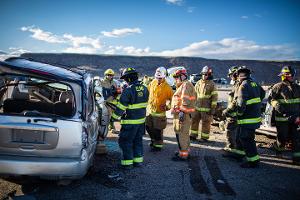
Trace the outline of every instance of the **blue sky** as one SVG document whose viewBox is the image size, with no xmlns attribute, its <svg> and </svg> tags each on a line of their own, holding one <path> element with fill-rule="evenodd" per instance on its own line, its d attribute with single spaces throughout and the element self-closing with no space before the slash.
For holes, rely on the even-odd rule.
<svg viewBox="0 0 300 200">
<path fill-rule="evenodd" d="M 154 56 L 191 56 L 221 59 L 256 59 L 279 60 L 300 60 L 300 1 L 292 0 L 178 0 L 102 0 L 94 1 L 84 0 L 80 1 L 58 0 L 0 0 L 0 22 L 2 26 L 2 30 L 0 34 L 0 51 L 13 55 L 24 52 L 82 53 L 119 55 Z"/>
</svg>

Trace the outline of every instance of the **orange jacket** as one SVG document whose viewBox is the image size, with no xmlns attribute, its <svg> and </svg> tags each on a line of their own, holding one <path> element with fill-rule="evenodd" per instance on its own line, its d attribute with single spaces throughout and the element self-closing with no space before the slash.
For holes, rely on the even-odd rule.
<svg viewBox="0 0 300 200">
<path fill-rule="evenodd" d="M 173 95 L 173 91 L 172 89 L 166 81 L 164 79 L 162 83 L 158 84 L 158 82 L 155 78 L 148 86 L 149 93 L 148 108 L 148 112 L 153 115 L 157 114 L 158 115 L 165 115 L 166 108 L 167 108 L 166 104 L 168 100 L 171 101 Z"/>
<path fill-rule="evenodd" d="M 172 106 L 172 112 L 175 113 L 182 111 L 186 113 L 191 113 L 195 111 L 195 106 L 196 94 L 195 89 L 191 82 L 190 82 L 187 80 L 185 80 L 177 89 L 173 96 L 172 101 L 171 108 Z"/>
</svg>

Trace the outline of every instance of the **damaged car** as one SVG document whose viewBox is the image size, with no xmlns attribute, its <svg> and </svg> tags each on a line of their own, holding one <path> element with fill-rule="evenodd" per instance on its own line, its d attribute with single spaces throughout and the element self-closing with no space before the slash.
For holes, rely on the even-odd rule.
<svg viewBox="0 0 300 200">
<path fill-rule="evenodd" d="M 0 78 L 2 82 L 0 89 L 0 176 L 19 176 L 23 175 L 34 176 L 49 179 L 77 179 L 84 176 L 93 162 L 98 139 L 100 137 L 104 138 L 107 134 L 105 126 L 109 122 L 103 122 L 100 113 L 96 104 L 93 79 L 90 74 L 82 71 L 75 71 L 66 68 L 38 62 L 21 58 L 10 58 L 0 63 Z"/>
</svg>

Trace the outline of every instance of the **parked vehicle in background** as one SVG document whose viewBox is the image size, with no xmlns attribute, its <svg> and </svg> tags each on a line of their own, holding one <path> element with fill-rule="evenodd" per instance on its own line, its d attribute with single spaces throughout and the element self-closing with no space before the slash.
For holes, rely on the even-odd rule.
<svg viewBox="0 0 300 200">
<path fill-rule="evenodd" d="M 11 176 L 27 175 L 50 179 L 76 179 L 84 176 L 92 164 L 97 142 L 97 138 L 99 134 L 104 137 L 106 133 L 101 131 L 101 116 L 99 116 L 94 96 L 94 84 L 93 79 L 88 73 L 71 71 L 67 69 L 48 64 L 40 63 L 20 58 L 10 58 L 0 63 L 0 77 L 5 83 L 0 89 L 0 175 Z"/>
<path fill-rule="evenodd" d="M 197 82 L 198 81 L 201 79 L 201 74 L 191 74 L 189 78 L 189 80 L 194 86 Z"/>
<path fill-rule="evenodd" d="M 174 91 L 176 89 L 175 80 L 172 75 L 173 75 L 174 72 L 178 69 L 184 69 L 184 68 L 183 66 L 180 66 L 176 67 L 172 67 L 167 69 L 168 75 L 166 78 L 167 83 L 171 86 Z"/>
<path fill-rule="evenodd" d="M 213 79 L 214 82 L 219 85 L 227 85 L 228 83 L 226 79 L 224 78 L 217 78 Z"/>
</svg>

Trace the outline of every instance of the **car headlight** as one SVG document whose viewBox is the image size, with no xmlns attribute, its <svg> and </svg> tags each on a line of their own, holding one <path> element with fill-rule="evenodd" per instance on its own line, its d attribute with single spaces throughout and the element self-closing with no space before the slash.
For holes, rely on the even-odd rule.
<svg viewBox="0 0 300 200">
<path fill-rule="evenodd" d="M 87 159 L 87 151 L 84 149 L 82 149 L 81 156 L 81 161 L 83 161 Z"/>
</svg>

